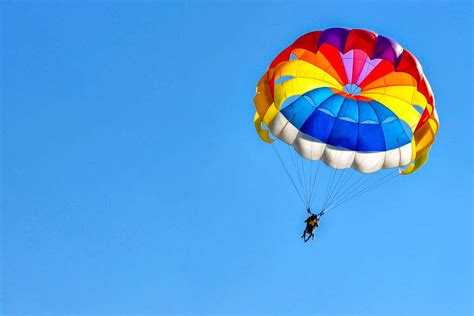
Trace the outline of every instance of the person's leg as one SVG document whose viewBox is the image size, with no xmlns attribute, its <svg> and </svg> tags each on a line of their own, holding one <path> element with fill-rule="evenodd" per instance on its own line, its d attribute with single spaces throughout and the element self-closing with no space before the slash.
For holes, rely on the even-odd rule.
<svg viewBox="0 0 474 316">
<path fill-rule="evenodd" d="M 306 238 L 307 233 L 308 235 L 312 232 L 311 231 L 308 227 L 309 226 L 306 226 L 303 233 L 302 238 Z"/>
</svg>

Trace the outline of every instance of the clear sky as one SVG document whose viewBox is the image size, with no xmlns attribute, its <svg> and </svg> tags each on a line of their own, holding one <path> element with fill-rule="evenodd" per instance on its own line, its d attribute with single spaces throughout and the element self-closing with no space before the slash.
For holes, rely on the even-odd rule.
<svg viewBox="0 0 474 316">
<path fill-rule="evenodd" d="M 472 4 L 424 3 L 318 3 L 311 1 L 302 3 L 192 2 L 73 2 L 1 2 L 2 176 L 0 314 L 5 315 L 388 315 L 471 315 L 472 307 L 473 262 L 472 207 L 472 90 Z M 390 183 L 326 215 L 314 241 L 305 245 L 300 238 L 305 213 L 271 148 L 257 138 L 253 126 L 255 85 L 274 56 L 305 32 L 338 26 L 370 29 L 395 39 L 419 58 L 435 93 L 441 128 L 427 164 L 415 174 Z"/>
</svg>

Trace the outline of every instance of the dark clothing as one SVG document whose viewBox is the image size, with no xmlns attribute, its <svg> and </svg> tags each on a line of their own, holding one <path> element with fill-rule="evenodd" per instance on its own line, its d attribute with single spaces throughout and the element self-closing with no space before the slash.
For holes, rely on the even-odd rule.
<svg viewBox="0 0 474 316">
<path fill-rule="evenodd" d="M 319 225 L 319 219 L 317 215 L 312 215 L 306 219 L 305 222 L 306 224 L 307 222 L 307 227 L 309 226 L 313 226 L 318 227 Z"/>
<path fill-rule="evenodd" d="M 306 225 L 306 227 L 301 238 L 303 238 L 306 243 L 309 239 L 310 238 L 314 239 L 314 229 L 319 226 L 319 217 L 316 215 L 312 214 L 312 215 L 308 217 L 305 221 Z M 306 233 L 307 234 L 309 235 L 307 239 L 306 237 Z"/>
</svg>

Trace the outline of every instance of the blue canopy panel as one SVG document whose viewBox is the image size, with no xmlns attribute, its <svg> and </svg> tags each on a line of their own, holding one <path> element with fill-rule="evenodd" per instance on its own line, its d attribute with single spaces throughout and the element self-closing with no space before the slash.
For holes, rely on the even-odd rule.
<svg viewBox="0 0 474 316">
<path fill-rule="evenodd" d="M 385 151 L 397 148 L 410 143 L 412 138 L 411 130 L 408 125 L 382 104 L 376 101 L 359 101 L 336 94 L 329 88 L 320 88 L 309 91 L 281 110 L 282 114 L 299 130 L 307 135 L 332 146 L 362 152 L 370 152 Z"/>
<path fill-rule="evenodd" d="M 333 91 L 329 88 L 318 88 L 310 91 L 301 96 L 295 101 L 290 104 L 286 107 L 281 110 L 281 113 L 299 130 L 303 124 L 314 111 L 322 103 L 334 95 Z"/>
</svg>

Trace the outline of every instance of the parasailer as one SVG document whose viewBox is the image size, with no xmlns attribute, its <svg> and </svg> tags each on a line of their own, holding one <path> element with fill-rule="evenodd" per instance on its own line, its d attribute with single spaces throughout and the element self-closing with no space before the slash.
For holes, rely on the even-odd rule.
<svg viewBox="0 0 474 316">
<path fill-rule="evenodd" d="M 257 133 L 264 142 L 271 144 L 305 207 L 310 210 L 316 199 L 323 214 L 356 197 L 383 184 L 399 174 L 408 175 L 419 169 L 427 160 L 429 151 L 437 133 L 439 123 L 433 93 L 419 62 L 412 54 L 390 38 L 363 29 L 332 28 L 322 31 L 316 31 L 303 35 L 276 57 L 258 83 L 254 100 L 256 110 L 254 122 Z M 318 227 L 319 217 L 314 218 L 310 216 L 306 223 L 311 223 L 302 235 L 304 240 L 308 234 L 314 239 L 314 227 Z M 320 169 L 326 169 L 326 185 L 322 181 Z M 286 158 L 282 154 L 286 146 L 288 153 Z M 326 166 L 321 167 L 319 162 L 323 162 Z"/>
<path fill-rule="evenodd" d="M 307 242 L 311 237 L 314 241 L 314 233 L 315 227 L 319 227 L 319 220 L 323 213 L 324 212 L 322 212 L 318 214 L 313 214 L 309 208 L 307 210 L 308 214 L 309 214 L 307 219 L 305 220 L 306 226 L 301 237 L 304 241 L 305 242 Z M 308 235 L 307 239 L 306 237 L 307 233 Z"/>
</svg>

